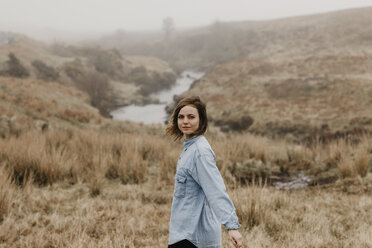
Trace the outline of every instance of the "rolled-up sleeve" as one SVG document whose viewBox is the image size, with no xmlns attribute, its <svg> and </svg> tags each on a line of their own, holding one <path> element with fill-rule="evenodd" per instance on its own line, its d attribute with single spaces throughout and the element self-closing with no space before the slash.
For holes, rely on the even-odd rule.
<svg viewBox="0 0 372 248">
<path fill-rule="evenodd" d="M 221 175 L 216 165 L 214 157 L 211 152 L 210 154 L 203 154 L 196 156 L 195 167 L 195 180 L 198 182 L 205 194 L 208 202 L 220 223 L 224 225 L 227 230 L 236 229 L 240 227 L 233 202 L 230 199 L 226 191 L 226 188 Z"/>
</svg>

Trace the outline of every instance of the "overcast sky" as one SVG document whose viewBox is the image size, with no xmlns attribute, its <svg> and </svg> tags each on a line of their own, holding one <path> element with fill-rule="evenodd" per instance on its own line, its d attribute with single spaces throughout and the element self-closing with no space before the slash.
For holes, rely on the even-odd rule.
<svg viewBox="0 0 372 248">
<path fill-rule="evenodd" d="M 177 29 L 211 24 L 214 20 L 225 21 L 256 20 L 273 19 L 285 17 L 325 12 L 343 9 L 368 6 L 372 6 L 372 0 L 0 0 L 0 31 L 11 31 L 22 32 L 40 29 L 68 30 L 76 32 L 110 32 L 118 29 L 131 30 L 160 30 L 164 18 L 169 16 L 173 18 Z"/>
</svg>

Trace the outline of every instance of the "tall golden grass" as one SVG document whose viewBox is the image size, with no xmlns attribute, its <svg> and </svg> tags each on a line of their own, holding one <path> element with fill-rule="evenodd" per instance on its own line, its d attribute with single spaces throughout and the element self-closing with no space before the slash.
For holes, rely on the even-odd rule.
<svg viewBox="0 0 372 248">
<path fill-rule="evenodd" d="M 159 138 L 148 135 L 139 135 L 126 133 L 116 134 L 87 130 L 70 129 L 62 130 L 55 129 L 44 133 L 33 131 L 23 133 L 18 137 L 13 136 L 0 141 L 0 159 L 3 164 L 10 172 L 12 178 L 18 185 L 22 185 L 24 180 L 28 178 L 28 174 L 33 176 L 34 183 L 41 185 L 49 185 L 59 181 L 67 180 L 71 183 L 82 182 L 91 182 L 92 187 L 98 187 L 103 177 L 111 179 L 119 178 L 123 184 L 142 183 L 153 173 L 148 173 L 149 169 L 154 172 L 153 166 L 161 168 L 155 170 L 157 176 L 168 183 L 173 182 L 174 165 L 177 160 L 177 151 L 166 138 Z M 91 188 L 97 193 L 100 190 Z"/>
<path fill-rule="evenodd" d="M 1 222 L 8 212 L 8 211 L 11 206 L 12 199 L 14 195 L 15 188 L 8 171 L 7 170 L 2 164 L 0 167 L 0 222 Z"/>
<path fill-rule="evenodd" d="M 158 131 L 152 133 L 132 133 L 102 129 L 82 129 L 74 128 L 62 129 L 50 128 L 47 132 L 27 131 L 0 140 L 0 241 L 8 247 L 164 247 L 167 243 L 174 174 L 178 156 L 182 150 L 181 142 L 174 143 Z M 361 137 L 359 143 L 340 140 L 326 144 L 318 143 L 312 146 L 304 146 L 247 134 L 236 136 L 229 134 L 215 134 L 211 132 L 207 136 L 217 156 L 217 163 L 227 184 L 229 193 L 235 204 L 240 221 L 246 247 L 369 247 L 372 243 L 370 232 L 371 201 L 369 195 L 372 189 L 372 179 L 368 169 L 372 148 L 371 138 L 367 136 Z M 320 186 L 298 191 L 279 191 L 271 187 L 269 182 L 249 166 L 258 165 L 256 169 L 284 177 L 303 171 L 316 178 L 321 176 L 324 171 L 335 171 L 338 181 L 331 190 Z M 229 248 L 229 241 L 224 231 L 223 246 Z M 349 183 L 353 189 L 348 193 Z M 249 172 L 243 175 L 242 168 Z M 242 177 L 250 177 L 242 182 Z"/>
<path fill-rule="evenodd" d="M 372 211 L 369 208 L 372 203 L 371 198 L 367 195 L 351 195 L 339 192 L 316 189 L 293 191 L 278 191 L 268 187 L 258 187 L 256 184 L 249 187 L 242 187 L 232 191 L 232 198 L 235 203 L 239 217 L 244 227 L 243 235 L 245 243 L 243 247 L 364 247 L 370 247 L 372 244 L 372 231 L 368 227 L 371 223 L 370 216 Z M 225 246 L 229 247 L 226 241 Z"/>
<path fill-rule="evenodd" d="M 181 150 L 181 142 L 174 143 L 167 137 L 160 135 L 121 133 L 106 132 L 93 129 L 82 130 L 75 128 L 68 129 L 52 129 L 47 132 L 31 131 L 25 132 L 18 136 L 13 136 L 0 140 L 0 161 L 11 173 L 12 178 L 18 185 L 22 185 L 23 181 L 32 174 L 34 182 L 40 185 L 46 185 L 67 179 L 72 183 L 94 180 L 94 185 L 99 185 L 100 178 L 105 177 L 111 179 L 119 178 L 123 184 L 134 183 L 143 183 L 151 177 L 159 178 L 168 184 L 173 183 L 173 177 L 178 156 Z M 217 164 L 220 168 L 223 175 L 231 174 L 236 176 L 238 166 L 245 167 L 247 171 L 252 161 L 259 161 L 263 168 L 277 167 L 281 169 L 275 173 L 290 174 L 303 170 L 316 176 L 316 169 L 322 171 L 337 167 L 340 177 L 366 176 L 368 171 L 368 163 L 371 157 L 372 144 L 371 137 L 363 136 L 358 144 L 340 140 L 325 144 L 318 144 L 312 147 L 303 146 L 247 134 L 232 137 L 226 136 L 221 136 L 217 138 L 209 137 L 212 145 L 217 155 Z"/>
<path fill-rule="evenodd" d="M 172 194 L 172 186 L 150 181 L 139 184 L 123 184 L 103 177 L 101 193 L 92 198 L 88 184 L 79 182 L 73 185 L 66 182 L 59 182 L 46 187 L 33 187 L 19 191 L 12 200 L 13 207 L 8 210 L 8 214 L 0 224 L 0 239 L 6 247 L 119 247 L 138 248 L 165 247 L 168 241 L 169 223 Z M 345 247 L 368 247 L 372 246 L 371 225 L 371 198 L 365 194 L 348 194 L 338 190 L 312 189 L 293 191 L 279 191 L 265 185 L 254 184 L 247 186 L 227 190 L 236 207 L 242 226 L 240 230 L 244 240 L 244 247 L 328 247 L 332 248 Z M 223 247 L 231 247 L 227 234 L 223 232 Z"/>
</svg>

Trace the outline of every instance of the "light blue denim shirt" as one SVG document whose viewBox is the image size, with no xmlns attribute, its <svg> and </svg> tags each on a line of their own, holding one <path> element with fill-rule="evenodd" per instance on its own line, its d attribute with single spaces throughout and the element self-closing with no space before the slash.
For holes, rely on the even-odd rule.
<svg viewBox="0 0 372 248">
<path fill-rule="evenodd" d="M 234 206 L 227 193 L 223 180 L 215 162 L 215 154 L 204 136 L 198 136 L 183 142 L 184 149 L 178 161 L 175 178 L 175 186 L 171 212 L 170 225 L 169 244 L 173 244 L 179 241 L 186 239 L 199 248 L 221 248 L 221 224 L 224 224 L 227 230 L 236 229 L 240 227 Z"/>
</svg>

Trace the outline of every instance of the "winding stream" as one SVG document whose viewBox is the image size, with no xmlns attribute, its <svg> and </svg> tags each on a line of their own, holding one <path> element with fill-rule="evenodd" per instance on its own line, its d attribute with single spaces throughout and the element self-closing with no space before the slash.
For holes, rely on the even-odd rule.
<svg viewBox="0 0 372 248">
<path fill-rule="evenodd" d="M 145 124 L 160 123 L 164 123 L 167 116 L 165 110 L 165 106 L 173 101 L 173 96 L 177 94 L 178 95 L 188 90 L 192 83 L 196 80 L 201 78 L 205 73 L 203 72 L 198 72 L 187 70 L 182 73 L 179 78 L 178 77 L 175 84 L 172 88 L 150 95 L 160 100 L 161 104 L 150 104 L 143 106 L 131 105 L 119 108 L 115 110 L 110 113 L 113 117 L 113 119 L 120 120 L 130 120 L 136 122 L 141 122 Z"/>
</svg>

